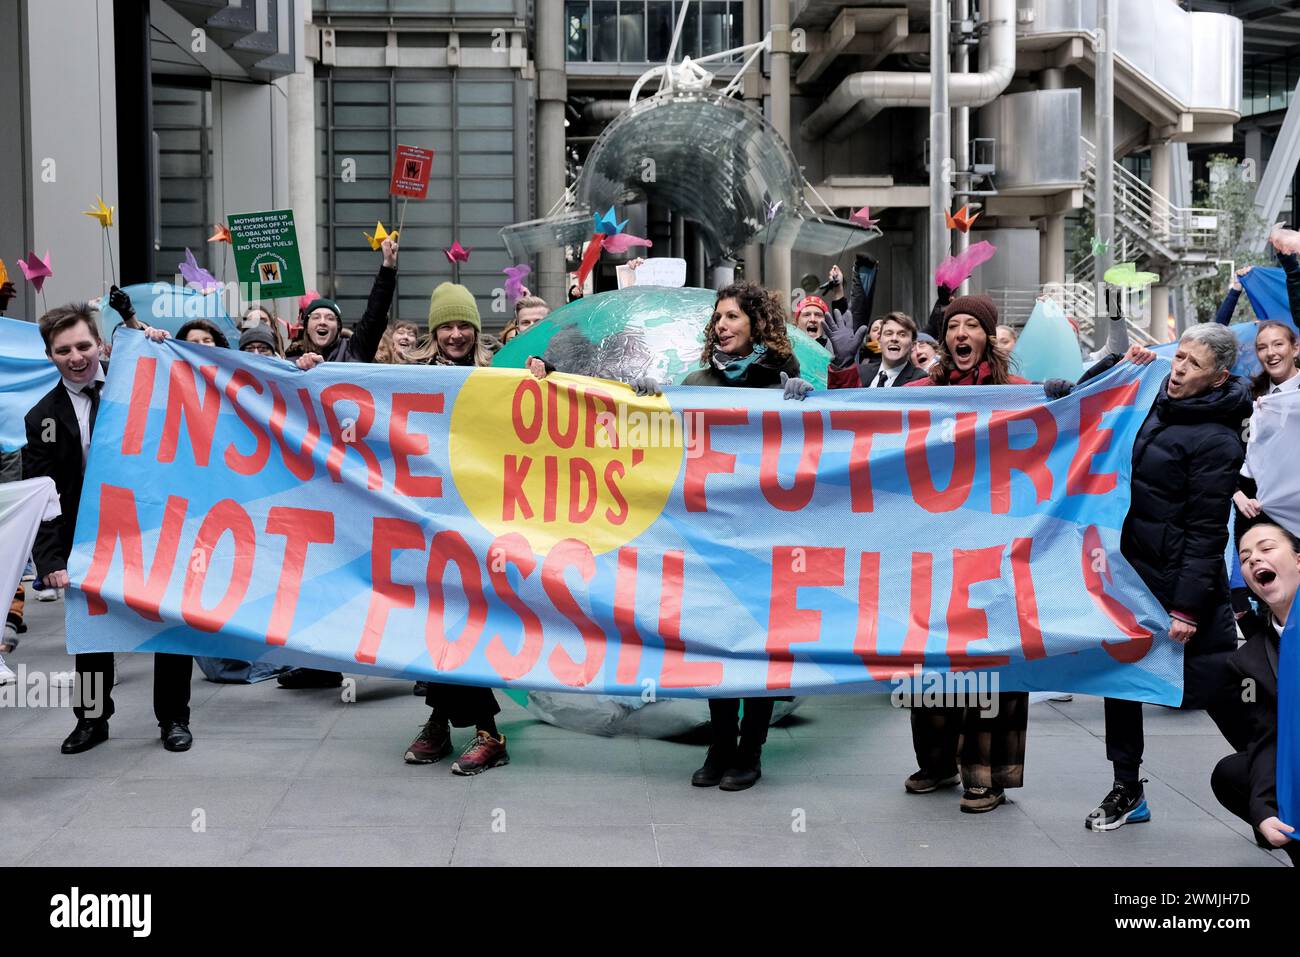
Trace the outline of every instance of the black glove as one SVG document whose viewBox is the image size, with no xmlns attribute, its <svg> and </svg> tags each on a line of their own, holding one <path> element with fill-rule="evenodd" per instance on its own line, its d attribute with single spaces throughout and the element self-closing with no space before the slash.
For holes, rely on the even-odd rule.
<svg viewBox="0 0 1300 957">
<path fill-rule="evenodd" d="M 11 301 L 16 295 L 16 289 L 13 283 L 7 280 L 2 284 L 0 284 L 0 313 L 4 313 L 8 308 Z"/>
<path fill-rule="evenodd" d="M 947 306 L 951 302 L 953 290 L 944 285 L 937 285 L 937 301 L 939 305 Z"/>
<path fill-rule="evenodd" d="M 120 314 L 124 321 L 129 321 L 134 317 L 135 313 L 130 297 L 116 285 L 111 285 L 108 299 L 108 305 Z"/>
<path fill-rule="evenodd" d="M 1065 379 L 1055 378 L 1044 380 L 1043 385 L 1044 391 L 1048 400 L 1054 400 L 1066 397 L 1071 393 L 1074 384 Z"/>
<path fill-rule="evenodd" d="M 823 329 L 833 353 L 832 366 L 842 369 L 851 367 L 855 364 L 863 342 L 869 329 L 866 325 L 853 330 L 851 318 L 842 310 L 833 310 L 832 314 L 823 320 Z"/>
<path fill-rule="evenodd" d="M 634 391 L 637 396 L 662 396 L 662 387 L 660 383 L 652 377 L 644 376 L 639 376 L 628 380 L 627 383 Z"/>
<path fill-rule="evenodd" d="M 783 398 L 787 400 L 803 400 L 810 392 L 814 391 L 814 386 L 809 382 L 801 378 L 789 376 L 786 372 L 782 371 L 780 375 L 781 384 L 783 389 Z"/>
</svg>

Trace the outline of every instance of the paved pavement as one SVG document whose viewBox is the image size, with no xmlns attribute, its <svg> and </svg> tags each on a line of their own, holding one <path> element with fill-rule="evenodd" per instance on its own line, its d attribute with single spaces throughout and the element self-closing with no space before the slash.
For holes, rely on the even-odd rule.
<svg viewBox="0 0 1300 957">
<path fill-rule="evenodd" d="M 1087 832 L 1081 820 L 1109 787 L 1100 699 L 1035 704 L 1031 712 L 1025 789 L 1013 792 L 1013 803 L 985 816 L 961 815 L 955 792 L 909 797 L 901 782 L 913 769 L 908 720 L 882 697 L 814 697 L 772 732 L 764 757 L 764 777 L 753 790 L 734 794 L 690 788 L 688 778 L 704 754 L 701 744 L 582 735 L 540 723 L 504 697 L 500 726 L 507 735 L 513 763 L 474 778 L 451 776 L 447 764 L 407 767 L 401 753 L 428 713 L 407 682 L 361 678 L 355 703 L 344 703 L 337 691 L 284 691 L 272 681 L 253 686 L 212 685 L 195 672 L 192 703 L 195 747 L 183 755 L 162 751 L 151 709 L 151 656 L 121 655 L 111 740 L 85 755 L 62 756 L 57 747 L 74 722 L 68 709 L 0 707 L 0 865 L 659 865 L 835 865 L 1286 866 L 1282 854 L 1257 849 L 1246 827 L 1218 806 L 1209 787 L 1210 770 L 1227 749 L 1208 717 L 1147 708 L 1148 794 L 1155 820 L 1107 834 Z M 62 604 L 28 602 L 30 631 L 9 664 L 47 671 L 70 670 L 72 661 L 63 651 Z"/>
</svg>

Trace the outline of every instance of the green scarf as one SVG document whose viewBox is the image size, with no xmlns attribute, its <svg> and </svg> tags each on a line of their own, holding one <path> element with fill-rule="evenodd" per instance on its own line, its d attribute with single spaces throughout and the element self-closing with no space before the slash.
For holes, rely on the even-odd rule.
<svg viewBox="0 0 1300 957">
<path fill-rule="evenodd" d="M 714 366 L 730 382 L 737 382 L 743 379 L 752 365 L 766 354 L 767 346 L 759 344 L 754 346 L 752 351 L 749 355 L 742 357 L 733 357 L 715 349 L 712 358 Z"/>
</svg>

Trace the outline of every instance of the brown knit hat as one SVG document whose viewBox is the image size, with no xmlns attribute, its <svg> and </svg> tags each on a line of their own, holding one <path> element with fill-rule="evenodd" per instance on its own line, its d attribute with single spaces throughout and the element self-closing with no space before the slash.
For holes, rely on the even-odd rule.
<svg viewBox="0 0 1300 957">
<path fill-rule="evenodd" d="M 989 339 L 995 337 L 998 320 L 998 312 L 996 306 L 990 297 L 984 294 L 958 296 L 953 299 L 943 311 L 945 325 L 951 317 L 961 314 L 970 315 L 977 319 Z"/>
</svg>

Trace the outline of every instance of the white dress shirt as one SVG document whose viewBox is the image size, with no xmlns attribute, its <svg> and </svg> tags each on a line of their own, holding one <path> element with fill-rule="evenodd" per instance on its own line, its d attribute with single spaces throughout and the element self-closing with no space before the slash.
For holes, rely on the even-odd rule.
<svg viewBox="0 0 1300 957">
<path fill-rule="evenodd" d="M 882 362 L 881 366 L 877 368 L 873 374 L 870 382 L 865 385 L 869 388 L 886 388 L 891 386 L 906 364 L 905 361 L 891 369 L 886 367 Z M 881 381 L 881 374 L 885 375 L 885 381 Z"/>
<path fill-rule="evenodd" d="M 82 390 L 91 383 L 77 384 L 63 376 L 62 383 L 68 394 L 78 421 L 83 458 L 83 468 L 87 457 L 91 437 L 90 426 L 91 400 Z M 105 374 L 102 366 L 98 366 L 94 382 L 99 383 L 102 389 L 102 384 L 105 380 Z"/>
</svg>

